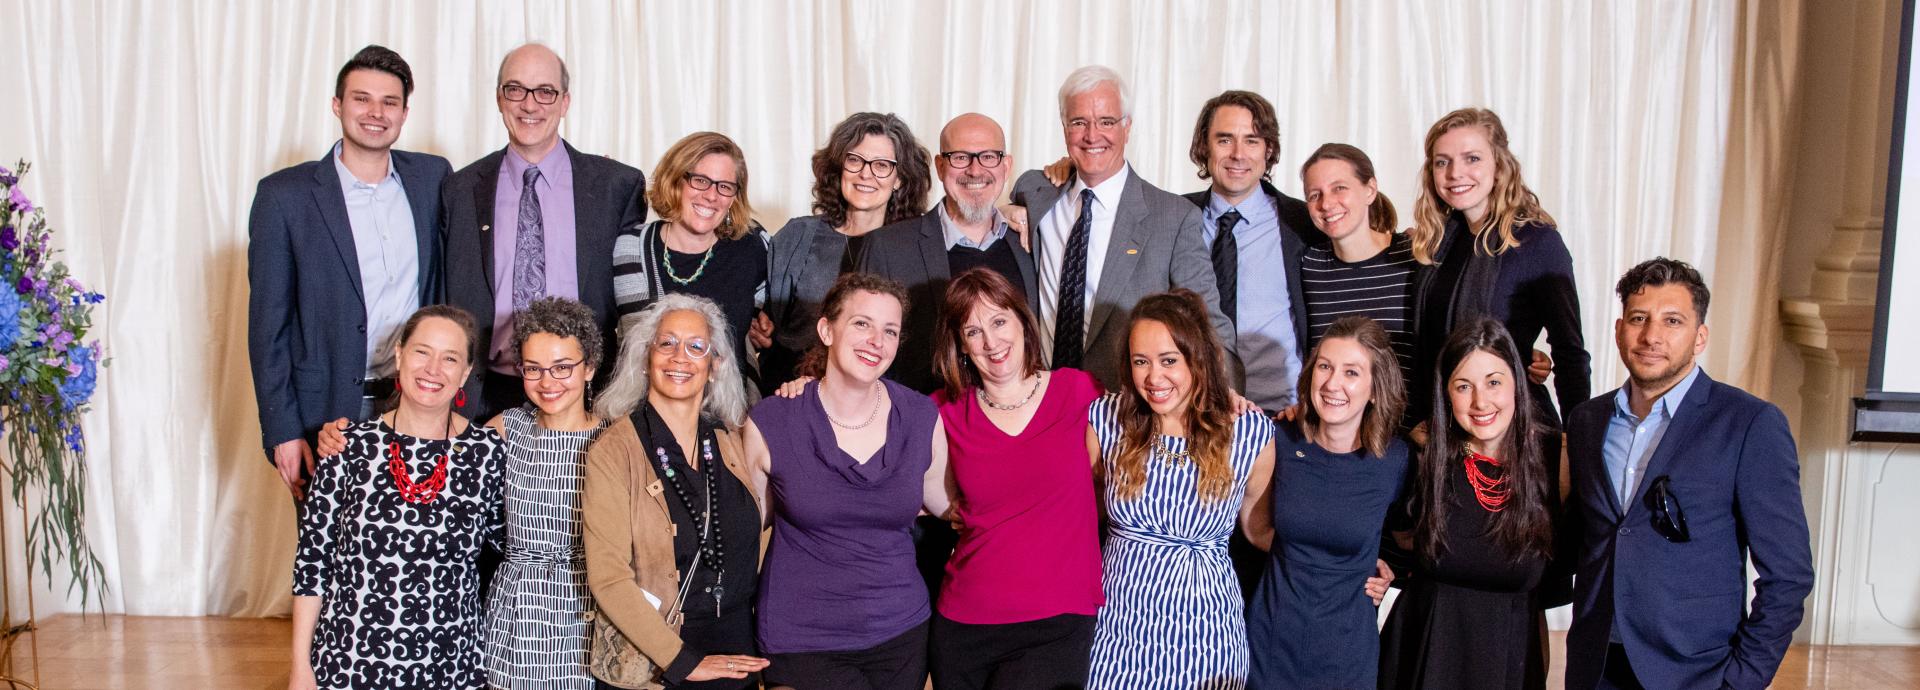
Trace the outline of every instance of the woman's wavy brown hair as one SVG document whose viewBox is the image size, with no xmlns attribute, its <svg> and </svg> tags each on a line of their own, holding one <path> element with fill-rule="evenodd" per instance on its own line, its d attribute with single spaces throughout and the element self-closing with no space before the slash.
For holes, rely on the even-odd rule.
<svg viewBox="0 0 1920 690">
<path fill-rule="evenodd" d="M 1132 309 L 1128 324 L 1129 335 L 1147 321 L 1164 324 L 1189 368 L 1193 387 L 1185 412 L 1189 456 L 1196 467 L 1196 490 L 1201 499 L 1213 503 L 1229 498 L 1234 477 L 1230 456 L 1234 419 L 1223 348 L 1213 329 L 1204 300 L 1195 292 L 1182 288 L 1145 297 Z M 1148 463 L 1157 434 L 1155 416 L 1136 387 L 1129 385 L 1116 404 L 1116 419 L 1121 432 L 1119 450 L 1111 462 L 1114 474 L 1109 478 L 1121 499 L 1136 498 L 1144 488 Z M 1131 336 L 1120 342 L 1120 359 L 1132 366 Z"/>
<path fill-rule="evenodd" d="M 1320 350 L 1330 339 L 1343 338 L 1355 340 L 1367 354 L 1371 380 L 1368 405 L 1363 412 L 1358 438 L 1368 455 L 1377 458 L 1383 457 L 1397 432 L 1407 400 L 1401 371 L 1388 334 L 1380 324 L 1366 316 L 1351 315 L 1341 317 L 1332 323 L 1304 360 L 1297 388 L 1300 407 L 1300 428 L 1311 436 L 1323 421 L 1312 395 Z"/>
<path fill-rule="evenodd" d="M 968 388 L 980 387 L 981 378 L 977 368 L 972 365 L 966 350 L 966 327 L 975 305 L 989 304 L 1011 313 L 1021 328 L 1024 349 L 1023 376 L 1030 376 L 1047 367 L 1042 357 L 1037 322 L 1022 293 L 997 271 L 986 267 L 977 267 L 963 272 L 949 284 L 945 293 L 941 323 L 934 344 L 934 371 L 949 400 L 960 400 Z"/>
<path fill-rule="evenodd" d="M 1437 254 L 1444 235 L 1448 212 L 1453 211 L 1440 198 L 1434 173 L 1434 150 L 1439 138 L 1452 130 L 1463 127 L 1480 127 L 1485 131 L 1495 163 L 1495 179 L 1488 197 L 1488 212 L 1479 225 L 1469 228 L 1478 240 L 1479 250 L 1487 255 L 1497 255 L 1519 245 L 1513 230 L 1518 226 L 1536 222 L 1552 225 L 1556 222 L 1542 207 L 1538 198 L 1524 183 L 1519 162 L 1509 148 L 1507 131 L 1497 114 L 1484 108 L 1462 108 L 1449 113 L 1430 128 L 1424 142 L 1425 157 L 1420 176 L 1421 183 L 1414 211 L 1415 226 L 1410 231 L 1414 256 L 1420 264 L 1433 265 L 1439 261 Z"/>
<path fill-rule="evenodd" d="M 661 218 L 671 222 L 678 218 L 687 177 L 704 157 L 713 154 L 724 154 L 732 159 L 736 167 L 737 193 L 732 197 L 728 212 L 716 232 L 723 240 L 737 239 L 746 233 L 752 221 L 752 211 L 748 198 L 748 170 L 743 151 L 727 136 L 713 132 L 696 132 L 683 138 L 671 146 L 656 165 L 647 197 L 654 212 Z"/>
<path fill-rule="evenodd" d="M 859 112 L 850 116 L 837 125 L 829 136 L 827 144 L 812 155 L 811 164 L 815 182 L 812 188 L 813 210 L 830 228 L 839 228 L 847 222 L 848 205 L 840 190 L 844 170 L 843 162 L 848 152 L 870 134 L 887 137 L 895 147 L 896 171 L 901 187 L 892 191 L 887 203 L 884 223 L 892 223 L 916 217 L 926 212 L 932 177 L 929 153 L 916 139 L 904 121 L 893 114 Z"/>
</svg>

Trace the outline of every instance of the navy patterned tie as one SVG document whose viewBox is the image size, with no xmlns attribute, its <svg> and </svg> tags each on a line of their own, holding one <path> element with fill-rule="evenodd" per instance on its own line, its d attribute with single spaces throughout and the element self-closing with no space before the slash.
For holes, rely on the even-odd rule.
<svg viewBox="0 0 1920 690">
<path fill-rule="evenodd" d="M 536 182 L 542 177 L 537 167 L 528 167 L 523 174 L 523 189 L 520 197 L 515 242 L 515 256 L 513 270 L 513 306 L 516 311 L 525 310 L 534 301 L 545 295 L 544 237 L 541 208 L 535 189 Z"/>
<path fill-rule="evenodd" d="M 1230 210 L 1217 219 L 1217 234 L 1210 251 L 1211 261 L 1215 273 L 1219 296 L 1218 303 L 1221 310 L 1230 321 L 1237 323 L 1237 240 L 1233 231 L 1243 216 L 1236 210 Z"/>
<path fill-rule="evenodd" d="M 1055 326 L 1052 363 L 1054 368 L 1066 367 L 1081 368 L 1084 357 L 1086 285 L 1089 240 L 1095 196 L 1091 189 L 1084 189 L 1081 194 L 1079 215 L 1072 229 L 1063 258 L 1061 283 Z"/>
</svg>

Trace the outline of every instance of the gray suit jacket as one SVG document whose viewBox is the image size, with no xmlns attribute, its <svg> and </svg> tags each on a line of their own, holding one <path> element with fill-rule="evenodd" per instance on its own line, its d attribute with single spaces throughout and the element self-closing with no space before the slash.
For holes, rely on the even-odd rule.
<svg viewBox="0 0 1920 690">
<path fill-rule="evenodd" d="M 921 393 L 929 394 L 942 385 L 933 371 L 934 348 L 947 286 L 951 278 L 943 229 L 937 206 L 919 217 L 894 223 L 878 229 L 868 236 L 860 265 L 861 271 L 880 275 L 898 281 L 906 287 L 910 302 L 899 351 L 886 376 Z M 1010 232 L 1001 240 L 1010 243 L 1021 274 L 1021 287 L 1028 297 L 1029 308 L 1036 308 L 1038 291 L 1035 267 L 1031 254 L 1021 246 L 1017 235 Z"/>
<path fill-rule="evenodd" d="M 1219 310 L 1217 286 L 1207 247 L 1202 238 L 1201 210 L 1188 200 L 1155 187 L 1130 170 L 1122 193 L 1088 322 L 1084 368 L 1109 390 L 1118 390 L 1130 382 L 1122 350 L 1127 339 L 1127 319 L 1132 308 L 1141 298 L 1178 287 L 1195 291 L 1206 301 L 1210 318 L 1223 345 L 1230 372 L 1229 380 L 1236 390 L 1244 389 L 1244 373 L 1235 352 L 1236 334 L 1232 322 Z M 1037 230 L 1066 187 L 1051 184 L 1040 171 L 1027 171 L 1015 182 L 1012 203 L 1029 209 L 1029 227 Z M 1038 256 L 1038 266 L 1058 266 L 1063 257 Z"/>
</svg>

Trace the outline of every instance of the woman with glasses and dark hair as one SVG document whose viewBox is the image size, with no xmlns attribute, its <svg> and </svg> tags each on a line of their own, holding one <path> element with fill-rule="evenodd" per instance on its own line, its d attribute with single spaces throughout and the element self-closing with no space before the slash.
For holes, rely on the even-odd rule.
<svg viewBox="0 0 1920 690">
<path fill-rule="evenodd" d="M 1565 577 L 1549 569 L 1557 505 L 1557 473 L 1545 451 L 1548 429 L 1541 424 L 1515 343 L 1500 322 L 1482 317 L 1462 324 L 1447 340 L 1438 357 L 1439 380 L 1432 390 L 1430 428 L 1410 497 L 1415 555 L 1411 575 L 1395 581 L 1403 589 L 1381 633 L 1379 688 L 1543 688 L 1547 673 L 1544 609 L 1565 602 Z"/>
<path fill-rule="evenodd" d="M 1329 323 L 1305 360 L 1298 387 L 1301 405 L 1296 421 L 1277 421 L 1272 488 L 1252 513 L 1248 540 L 1270 553 L 1269 564 L 1248 606 L 1248 635 L 1251 658 L 1250 688 L 1373 688 L 1378 664 L 1375 593 L 1384 597 L 1386 580 L 1369 578 L 1385 566 L 1376 558 L 1387 513 L 1400 497 L 1409 465 L 1409 450 L 1398 436 L 1405 396 L 1393 341 L 1383 326 L 1364 316 L 1346 316 Z"/>
<path fill-rule="evenodd" d="M 615 242 L 613 260 L 614 291 L 617 311 L 623 321 L 666 294 L 688 294 L 713 300 L 725 316 L 724 330 L 715 337 L 728 339 L 738 350 L 744 348 L 746 330 L 765 301 L 770 248 L 767 233 L 752 221 L 748 193 L 748 170 L 742 150 L 727 136 L 712 132 L 697 132 L 683 138 L 667 150 L 656 167 L 646 196 L 658 220 L 624 232 Z M 749 362 L 740 357 L 731 363 L 750 376 Z"/>
<path fill-rule="evenodd" d="M 484 542 L 496 538 L 501 526 L 502 441 L 495 432 L 473 424 L 453 411 L 456 396 L 480 351 L 473 317 L 457 307 L 434 305 L 419 309 L 400 327 L 395 347 L 397 404 L 383 415 L 346 427 L 343 453 L 319 464 L 299 517 L 299 539 L 293 575 L 293 665 L 289 690 L 317 688 L 418 687 L 477 689 L 486 686 L 480 577 L 476 561 Z"/>
<path fill-rule="evenodd" d="M 601 612 L 593 628 L 593 672 L 602 687 L 757 688 L 754 675 L 768 664 L 755 654 L 753 604 L 757 589 L 763 502 L 750 478 L 739 430 L 747 411 L 746 391 L 734 361 L 739 350 L 727 333 L 720 307 L 706 298 L 669 293 L 628 319 L 615 376 L 595 408 L 610 424 L 588 451 L 584 507 L 588 583 Z"/>
<path fill-rule="evenodd" d="M 764 390 L 795 378 L 801 357 L 819 342 L 815 332 L 821 300 L 839 275 L 857 270 L 867 234 L 883 225 L 917 217 L 926 210 L 932 180 L 928 154 L 904 122 L 895 115 L 864 112 L 851 115 L 833 128 L 826 145 L 812 155 L 814 215 L 793 218 L 774 236 L 765 315 L 756 319 L 750 335 L 759 351 Z"/>
</svg>

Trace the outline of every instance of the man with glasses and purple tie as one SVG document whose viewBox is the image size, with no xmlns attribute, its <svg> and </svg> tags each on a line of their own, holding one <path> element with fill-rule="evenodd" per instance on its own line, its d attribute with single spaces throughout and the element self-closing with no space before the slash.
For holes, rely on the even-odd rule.
<svg viewBox="0 0 1920 690">
<path fill-rule="evenodd" d="M 1234 324 L 1219 309 L 1219 294 L 1208 246 L 1204 240 L 1201 209 L 1185 199 L 1148 184 L 1130 169 L 1125 154 L 1131 127 L 1130 92 L 1118 73 L 1104 66 L 1086 66 L 1072 72 L 1058 91 L 1061 122 L 1073 173 L 1063 186 L 1054 184 L 1039 169 L 1023 174 L 1014 185 L 1013 203 L 1028 209 L 1033 230 L 1039 290 L 1037 316 L 1050 367 L 1073 367 L 1089 372 L 1109 391 L 1130 385 L 1119 349 L 1128 335 L 1127 314 L 1142 297 L 1180 287 L 1199 293 L 1208 305 L 1209 317 L 1229 355 L 1234 389 L 1244 389 Z"/>
<path fill-rule="evenodd" d="M 1014 162 L 1006 150 L 1005 136 L 1000 124 L 982 114 L 970 113 L 953 118 L 941 131 L 934 165 L 946 197 L 920 217 L 887 225 L 870 234 L 858 263 L 859 270 L 895 279 L 907 288 L 910 302 L 900 351 L 886 376 L 917 391 L 929 394 L 942 385 L 932 370 L 932 344 L 949 279 L 971 268 L 986 267 L 996 271 L 1027 296 L 1030 307 L 1037 292 L 1035 263 L 996 206 Z"/>
<path fill-rule="evenodd" d="M 478 420 L 525 402 L 513 340 L 512 315 L 540 298 L 551 296 L 576 299 L 592 309 L 610 351 L 615 352 L 612 247 L 619 232 L 645 222 L 644 179 L 640 170 L 605 157 L 580 153 L 560 138 L 558 129 L 570 106 L 570 76 L 562 59 L 545 45 L 527 44 L 510 51 L 499 68 L 494 97 L 509 137 L 509 145 L 448 176 L 444 188 L 446 260 L 445 285 L 447 301 L 475 315 L 484 357 L 466 387 L 462 414 Z"/>
<path fill-rule="evenodd" d="M 1709 292 L 1699 273 L 1684 262 L 1658 257 L 1632 268 L 1616 285 L 1624 312 L 1615 324 L 1616 344 L 1631 377 L 1623 387 L 1577 406 L 1567 420 L 1572 491 L 1559 543 L 1576 570 L 1574 621 L 1567 637 L 1567 688 L 1765 688 L 1772 681 L 1799 623 L 1814 579 L 1809 534 L 1801 494 L 1797 456 L 1786 418 L 1776 406 L 1707 376 L 1694 360 L 1706 347 Z M 1747 599 L 1749 557 L 1757 573 L 1752 600 Z"/>
</svg>

